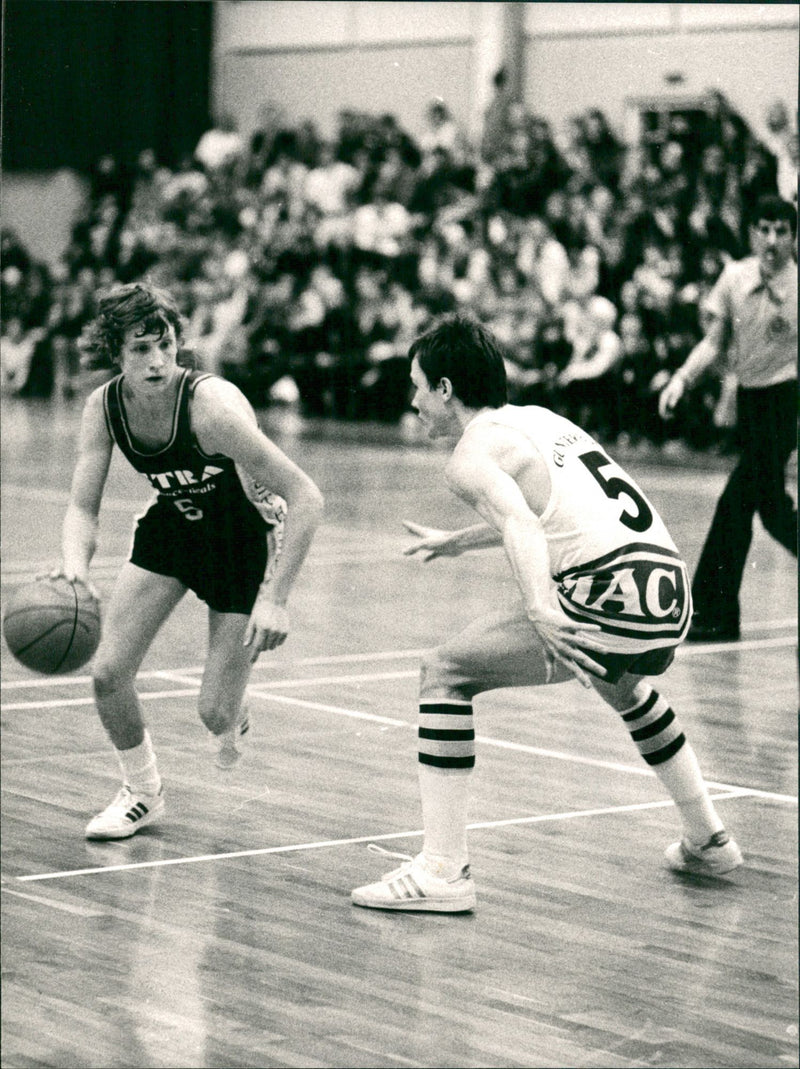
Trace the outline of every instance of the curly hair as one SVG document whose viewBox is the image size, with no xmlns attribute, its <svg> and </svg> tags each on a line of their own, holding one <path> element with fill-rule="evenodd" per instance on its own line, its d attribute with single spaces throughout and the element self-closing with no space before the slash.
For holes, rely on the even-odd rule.
<svg viewBox="0 0 800 1069">
<path fill-rule="evenodd" d="M 179 346 L 183 337 L 183 321 L 175 301 L 169 293 L 140 282 L 116 286 L 98 296 L 97 316 L 84 330 L 80 342 L 83 366 L 90 369 L 102 368 L 118 365 L 126 334 L 132 327 L 138 327 L 141 334 L 155 334 L 160 337 L 172 326 Z"/>
</svg>

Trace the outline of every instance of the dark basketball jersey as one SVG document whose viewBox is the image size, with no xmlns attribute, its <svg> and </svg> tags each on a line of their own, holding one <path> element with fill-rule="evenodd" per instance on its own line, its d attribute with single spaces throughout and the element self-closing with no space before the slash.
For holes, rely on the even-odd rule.
<svg viewBox="0 0 800 1069">
<path fill-rule="evenodd" d="M 203 452 L 195 439 L 191 428 L 190 413 L 191 401 L 197 384 L 212 376 L 201 372 L 184 370 L 178 387 L 169 442 L 157 450 L 148 449 L 136 441 L 129 428 L 122 397 L 123 376 L 117 376 L 105 386 L 104 407 L 108 428 L 115 442 L 134 468 L 145 475 L 158 495 L 158 504 L 176 510 L 186 523 L 213 524 L 223 522 L 233 513 L 249 526 L 253 524 L 263 525 L 264 521 L 254 505 L 246 496 L 233 461 L 228 457 L 220 454 L 210 455 Z"/>
<path fill-rule="evenodd" d="M 161 449 L 148 449 L 134 438 L 128 423 L 122 393 L 123 376 L 114 377 L 104 388 L 104 412 L 110 435 L 135 470 L 145 475 L 156 493 L 156 499 L 137 523 L 131 562 L 150 570 L 178 578 L 219 611 L 249 611 L 265 572 L 268 548 L 272 565 L 279 551 L 286 502 L 248 480 L 253 500 L 246 494 L 233 460 L 222 454 L 206 454 L 198 444 L 191 429 L 191 403 L 196 385 L 211 375 L 184 369 L 178 386 L 169 440 Z"/>
</svg>

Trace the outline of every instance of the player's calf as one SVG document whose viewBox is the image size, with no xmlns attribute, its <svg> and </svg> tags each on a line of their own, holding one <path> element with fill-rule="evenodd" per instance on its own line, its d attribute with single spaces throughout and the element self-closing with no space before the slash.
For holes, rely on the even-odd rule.
<svg viewBox="0 0 800 1069">
<path fill-rule="evenodd" d="M 669 866 L 675 871 L 707 875 L 718 875 L 742 865 L 742 856 L 738 845 L 726 832 L 707 789 L 695 753 L 687 740 L 673 711 L 665 699 L 649 685 L 640 682 L 633 692 L 636 705 L 620 714 L 644 760 L 650 765 L 675 802 L 685 828 L 683 839 L 667 848 L 666 857 Z"/>
</svg>

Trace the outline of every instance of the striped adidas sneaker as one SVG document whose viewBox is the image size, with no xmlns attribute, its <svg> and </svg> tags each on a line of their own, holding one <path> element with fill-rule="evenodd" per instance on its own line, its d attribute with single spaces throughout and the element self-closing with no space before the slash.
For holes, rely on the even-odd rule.
<svg viewBox="0 0 800 1069">
<path fill-rule="evenodd" d="M 454 875 L 447 877 L 436 874 L 430 861 L 421 853 L 415 857 L 386 851 L 371 843 L 368 849 L 405 861 L 402 865 L 384 876 L 381 881 L 355 889 L 351 896 L 353 903 L 360 906 L 388 910 L 448 912 L 454 913 L 471 911 L 476 906 L 476 896 L 469 865 L 465 865 Z"/>
<path fill-rule="evenodd" d="M 162 815 L 164 808 L 163 794 L 161 789 L 155 794 L 135 794 L 125 784 L 110 805 L 90 821 L 85 830 L 85 838 L 93 840 L 116 840 L 130 837 L 143 827 L 155 821 Z"/>
</svg>

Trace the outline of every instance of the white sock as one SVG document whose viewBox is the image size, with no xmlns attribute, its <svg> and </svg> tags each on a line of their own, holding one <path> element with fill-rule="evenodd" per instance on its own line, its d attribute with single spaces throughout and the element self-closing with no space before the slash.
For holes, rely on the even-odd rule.
<svg viewBox="0 0 800 1069">
<path fill-rule="evenodd" d="M 685 743 L 674 756 L 653 769 L 674 800 L 682 819 L 686 835 L 690 841 L 698 845 L 705 844 L 712 835 L 724 829 L 724 824 L 717 813 L 704 782 L 696 756 L 689 742 Z"/>
<path fill-rule="evenodd" d="M 145 729 L 143 742 L 137 746 L 124 750 L 117 750 L 117 755 L 122 771 L 124 781 L 134 794 L 156 794 L 160 790 L 161 782 L 157 767 L 156 759 L 149 733 Z"/>
<path fill-rule="evenodd" d="M 443 769 L 421 763 L 418 767 L 424 831 L 423 852 L 427 860 L 433 863 L 443 876 L 455 875 L 467 863 L 468 855 L 466 831 L 471 769 Z"/>
</svg>

